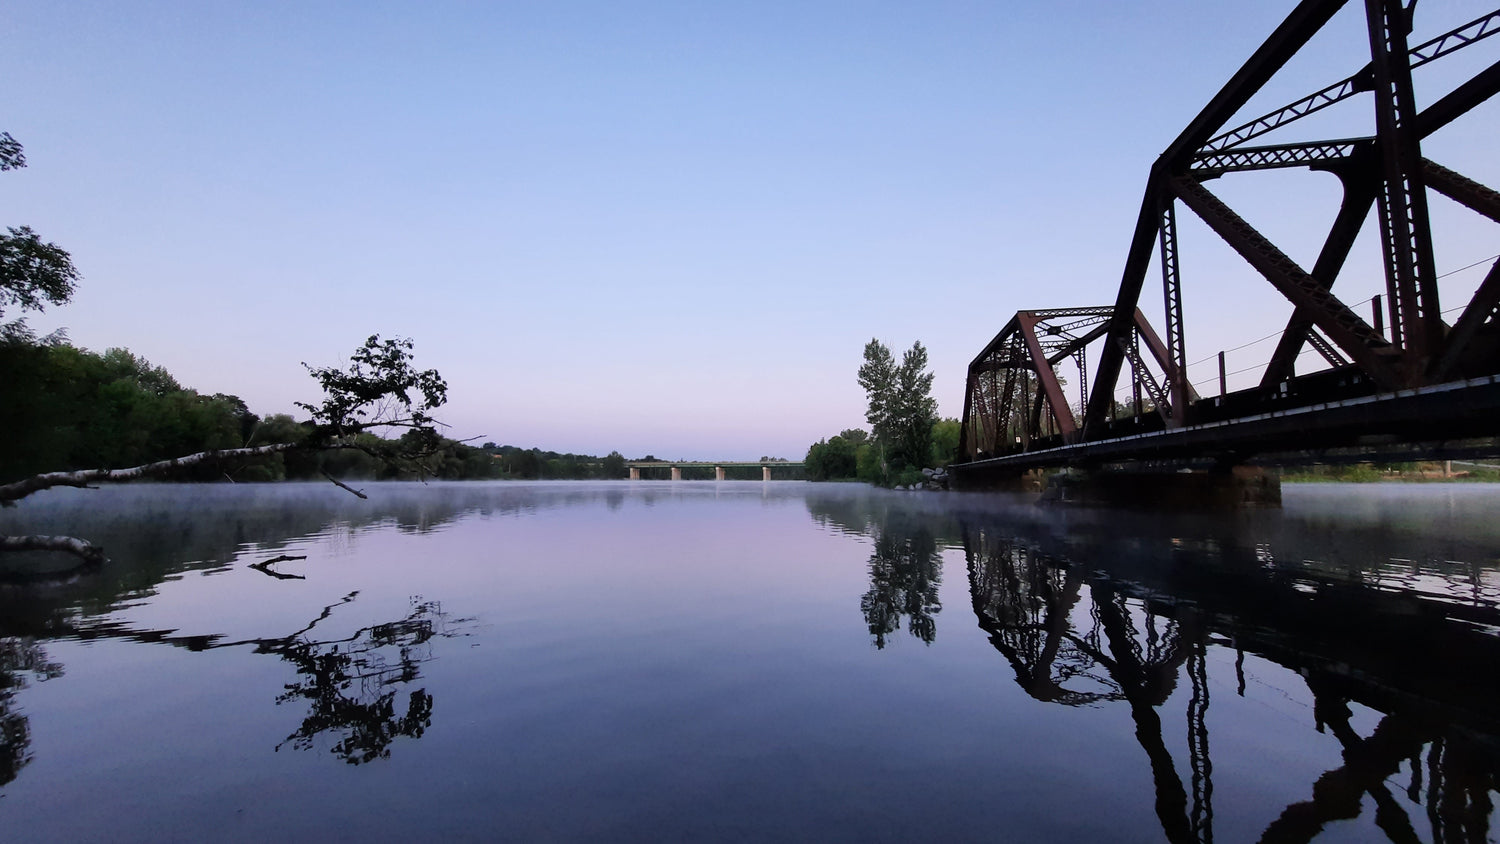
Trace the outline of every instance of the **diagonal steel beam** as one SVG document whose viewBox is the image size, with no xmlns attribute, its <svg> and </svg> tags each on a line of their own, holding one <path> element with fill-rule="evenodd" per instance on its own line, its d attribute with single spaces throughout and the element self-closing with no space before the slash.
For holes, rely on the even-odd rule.
<svg viewBox="0 0 1500 844">
<path fill-rule="evenodd" d="M 1325 289 L 1330 288 L 1341 270 L 1374 203 L 1376 190 L 1370 179 L 1356 180 L 1352 177 L 1344 177 L 1344 196 L 1338 213 L 1314 265 L 1311 275 Z M 1295 361 L 1313 323 L 1311 312 L 1299 307 L 1294 312 L 1282 334 L 1271 360 L 1263 374 L 1260 387 L 1266 389 L 1294 375 Z"/>
<path fill-rule="evenodd" d="M 1169 385 L 1177 376 L 1178 370 L 1166 346 L 1142 312 L 1138 308 L 1133 314 L 1133 324 L 1141 339 L 1145 341 L 1149 350 L 1163 372 Z M 1200 397 L 1190 383 L 1186 387 L 1189 401 L 1197 401 Z"/>
<path fill-rule="evenodd" d="M 1028 311 L 1016 314 L 1021 333 L 1030 352 L 1032 365 L 1035 370 L 1040 389 L 1045 395 L 1053 416 L 1067 442 L 1073 442 L 1078 426 L 1068 406 L 1056 374 L 1050 365 L 1038 339 L 1035 329 L 1039 319 Z"/>
<path fill-rule="evenodd" d="M 1160 160 L 1152 169 L 1140 210 L 1108 331 L 1084 420 L 1084 438 L 1088 439 L 1090 429 L 1107 423 L 1113 404 L 1113 394 L 1125 356 L 1125 345 L 1134 329 L 1132 317 L 1136 310 L 1155 243 L 1163 171 Z"/>
<path fill-rule="evenodd" d="M 1306 310 L 1315 325 L 1380 384 L 1394 388 L 1406 385 L 1407 379 L 1396 371 L 1393 350 L 1390 344 L 1329 291 L 1323 284 L 1305 271 L 1203 186 L 1190 178 L 1180 177 L 1171 182 L 1176 195 L 1237 252 L 1295 305 Z"/>
<path fill-rule="evenodd" d="M 1372 90 L 1374 85 L 1373 65 L 1368 64 L 1354 74 L 1292 103 L 1262 115 L 1233 129 L 1215 136 L 1203 145 L 1200 154 L 1209 154 L 1224 151 L 1363 92 Z M 1409 53 L 1411 69 L 1415 69 L 1473 43 L 1500 32 L 1500 9 L 1460 26 L 1411 49 Z"/>
<path fill-rule="evenodd" d="M 1500 222 L 1500 193 L 1486 186 L 1427 159 L 1422 159 L 1422 171 L 1428 186 L 1456 201 L 1496 222 Z"/>
<path fill-rule="evenodd" d="M 1470 341 L 1480 328 L 1494 315 L 1496 308 L 1500 306 L 1500 259 L 1492 267 L 1446 338 L 1446 348 L 1434 371 L 1434 381 L 1439 383 L 1447 378 L 1462 361 Z"/>
<path fill-rule="evenodd" d="M 1486 101 L 1500 91 L 1500 60 L 1478 73 L 1419 113 L 1415 121 L 1419 136 L 1426 137 Z"/>
<path fill-rule="evenodd" d="M 1336 368 L 1348 365 L 1349 361 L 1340 354 L 1336 348 L 1330 343 L 1314 328 L 1309 328 L 1307 335 L 1307 341 L 1324 359 L 1329 365 Z"/>
<path fill-rule="evenodd" d="M 1346 4 L 1347 0 L 1302 0 L 1252 55 L 1158 158 L 1148 180 L 1110 325 L 1109 341 L 1104 344 L 1084 422 L 1085 439 L 1090 429 L 1106 423 L 1113 403 L 1113 393 L 1124 358 L 1123 344 L 1132 328 L 1130 316 L 1136 309 L 1154 245 L 1162 189 L 1171 172 L 1187 170 L 1193 154 L 1240 109 Z"/>
</svg>

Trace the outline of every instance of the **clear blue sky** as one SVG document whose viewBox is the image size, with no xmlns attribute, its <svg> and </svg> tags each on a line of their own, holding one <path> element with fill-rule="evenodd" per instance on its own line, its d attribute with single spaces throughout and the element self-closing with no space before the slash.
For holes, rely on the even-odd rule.
<svg viewBox="0 0 1500 844">
<path fill-rule="evenodd" d="M 863 423 L 864 397 L 854 379 L 864 342 L 877 336 L 898 352 L 919 338 L 930 349 L 941 413 L 960 415 L 965 365 L 1016 309 L 1112 303 L 1149 164 L 1295 4 L 1278 1 L 637 3 L 8 3 L 0 35 L 0 127 L 25 144 L 30 167 L 0 178 L 0 225 L 28 224 L 72 253 L 85 278 L 73 303 L 31 322 L 93 349 L 125 345 L 202 391 L 238 393 L 259 413 L 286 411 L 315 392 L 299 363 L 335 364 L 371 333 L 414 337 L 420 362 L 449 379 L 452 434 L 564 451 L 693 458 L 801 457 L 810 441 Z M 1182 223 L 1190 360 L 1275 332 L 1291 309 L 1196 222 Z M 1336 200 L 1331 177 L 1296 172 L 1213 185 L 1298 258 L 1309 261 Z M 1357 2 L 1245 115 L 1341 79 L 1366 60 Z M 1451 137 L 1435 136 L 1428 155 L 1492 185 L 1500 184 L 1496 103 L 1488 103 Z M 1443 225 L 1439 272 L 1500 252 L 1494 227 L 1465 218 Z M 1457 72 L 1494 61 L 1500 37 L 1420 72 L 1419 95 L 1429 102 Z M 1416 41 L 1489 11 L 1490 2 L 1423 2 Z M 1369 134 L 1370 108 L 1364 98 L 1307 123 L 1309 132 Z M 1462 303 L 1482 268 L 1446 278 L 1444 307 Z M 1367 231 L 1365 279 L 1340 283 L 1379 292 L 1378 254 Z M 1270 356 L 1263 342 L 1230 363 L 1248 366 Z M 1148 314 L 1160 311 L 1158 286 L 1147 285 Z"/>
</svg>

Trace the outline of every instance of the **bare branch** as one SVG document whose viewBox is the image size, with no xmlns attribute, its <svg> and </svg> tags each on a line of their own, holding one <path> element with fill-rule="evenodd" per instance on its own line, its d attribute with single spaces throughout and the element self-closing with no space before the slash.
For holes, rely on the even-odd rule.
<svg viewBox="0 0 1500 844">
<path fill-rule="evenodd" d="M 277 563 L 287 561 L 304 560 L 307 556 L 282 555 L 274 558 L 250 565 L 250 568 L 277 579 L 306 579 L 305 576 L 285 573 L 272 570 L 271 566 Z"/>
<path fill-rule="evenodd" d="M 87 565 L 97 565 L 106 561 L 103 550 L 83 540 L 66 536 L 29 535 L 31 536 L 0 536 L 0 552 L 44 551 L 69 553 L 81 558 Z"/>
<path fill-rule="evenodd" d="M 350 493 L 363 500 L 368 500 L 368 496 L 361 491 L 354 489 L 335 478 L 326 471 L 322 471 L 323 476 L 332 483 Z"/>
<path fill-rule="evenodd" d="M 59 486 L 84 487 L 95 481 L 125 481 L 169 473 L 173 470 L 216 459 L 229 459 L 259 456 L 303 447 L 295 443 L 277 443 L 258 447 L 206 451 L 181 457 L 124 469 L 94 469 L 42 474 L 6 485 L 0 485 L 0 506 L 11 506 L 17 501 L 39 491 Z"/>
</svg>

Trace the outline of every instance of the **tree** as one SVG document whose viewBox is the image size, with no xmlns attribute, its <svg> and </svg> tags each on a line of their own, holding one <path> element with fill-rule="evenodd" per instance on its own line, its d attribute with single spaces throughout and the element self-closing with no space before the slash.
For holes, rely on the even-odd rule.
<svg viewBox="0 0 1500 844">
<path fill-rule="evenodd" d="M 954 418 L 943 418 L 935 421 L 932 427 L 931 465 L 938 467 L 946 466 L 956 460 L 961 429 L 961 421 Z"/>
<path fill-rule="evenodd" d="M 607 479 L 617 479 L 629 477 L 629 469 L 626 460 L 620 452 L 612 451 L 602 460 L 602 476 Z"/>
<path fill-rule="evenodd" d="M 927 353 L 919 340 L 904 354 L 900 365 L 896 364 L 890 351 L 875 338 L 864 348 L 864 362 L 858 372 L 859 383 L 866 390 L 868 401 L 866 420 L 871 425 L 873 437 L 890 469 L 920 468 L 929 458 L 933 423 L 936 417 L 936 404 L 930 395 L 934 375 L 927 371 Z"/>
<path fill-rule="evenodd" d="M 0 233 L 0 320 L 4 319 L 6 308 L 17 306 L 23 311 L 40 311 L 48 304 L 59 305 L 67 302 L 73 294 L 79 275 L 68 253 L 54 244 L 45 242 L 28 226 L 9 227 L 8 233 Z M 0 132 L 0 172 L 27 166 L 22 147 L 8 132 Z M 0 342 L 18 342 L 33 339 L 23 317 L 10 322 L 0 321 Z"/>
<path fill-rule="evenodd" d="M 430 465 L 445 447 L 430 413 L 445 402 L 447 386 L 436 370 L 417 370 L 411 363 L 412 341 L 405 339 L 383 341 L 374 334 L 354 353 L 347 368 L 305 366 L 325 392 L 321 404 L 298 403 L 312 414 L 312 423 L 302 435 L 288 441 L 233 448 L 218 448 L 121 469 L 101 468 L 43 473 L 0 486 L 0 506 L 10 506 L 36 492 L 59 486 L 87 488 L 93 482 L 124 481 L 171 474 L 197 465 L 243 461 L 291 451 L 343 450 L 358 452 L 384 464 L 435 474 Z M 103 562 L 103 550 L 74 537 L 0 536 L 0 551 L 69 551 L 92 563 Z M 325 471 L 323 475 L 335 484 L 361 498 L 366 495 L 343 484 Z M 389 440 L 377 435 L 403 429 L 400 439 Z"/>
</svg>

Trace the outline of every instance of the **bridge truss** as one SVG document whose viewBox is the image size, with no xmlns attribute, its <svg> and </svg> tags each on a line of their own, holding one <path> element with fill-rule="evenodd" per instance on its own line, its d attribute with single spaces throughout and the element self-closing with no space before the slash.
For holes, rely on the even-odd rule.
<svg viewBox="0 0 1500 844">
<path fill-rule="evenodd" d="M 1466 384 L 1478 393 L 1500 393 L 1500 261 L 1496 261 L 1451 324 L 1443 319 L 1428 201 L 1433 191 L 1491 221 L 1500 223 L 1500 193 L 1423 155 L 1422 141 L 1456 122 L 1500 91 L 1500 61 L 1493 62 L 1420 110 L 1413 92 L 1412 72 L 1500 33 L 1500 9 L 1411 45 L 1416 0 L 1362 0 L 1370 62 L 1350 75 L 1279 108 L 1232 126 L 1232 119 L 1350 0 L 1303 0 L 1161 155 L 1150 170 L 1116 301 L 1112 307 L 1020 311 L 969 366 L 960 460 L 983 461 L 1059 447 L 1078 456 L 1092 444 L 1151 431 L 1170 432 L 1311 406 L 1372 406 L 1345 414 L 1338 436 L 1324 431 L 1325 447 L 1354 438 L 1364 423 L 1385 413 L 1374 397 L 1411 398 L 1439 385 Z M 1221 356 L 1220 395 L 1205 402 L 1188 380 L 1177 218 L 1179 205 L 1195 215 L 1294 307 L 1258 386 L 1232 394 L 1225 391 Z M 1331 173 L 1342 185 L 1342 201 L 1311 267 L 1301 266 L 1208 187 L 1223 176 L 1290 168 Z M 1332 290 L 1372 210 L 1378 220 L 1385 293 L 1375 298 L 1368 321 Z M 1372 131 L 1364 137 L 1270 142 L 1287 127 L 1330 106 L 1360 96 L 1372 102 Z M 1154 254 L 1160 267 L 1165 318 L 1164 336 L 1158 336 L 1138 309 Z M 1455 429 L 1434 438 L 1500 434 L 1495 398 L 1487 397 Z M 1330 368 L 1298 377 L 1293 366 L 1306 345 L 1316 350 Z M 1078 404 L 1070 406 L 1055 372 L 1065 362 L 1077 373 Z M 1406 416 L 1418 419 L 1433 412 L 1432 402 L 1407 402 Z M 1260 435 L 1247 427 L 1233 450 L 1242 457 Z M 1118 403 L 1120 376 L 1128 363 L 1130 405 Z M 1403 435 L 1409 440 L 1419 425 L 1408 419 Z"/>
</svg>

